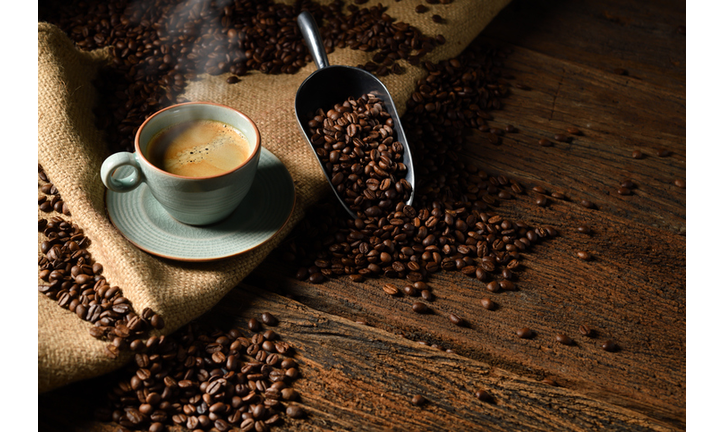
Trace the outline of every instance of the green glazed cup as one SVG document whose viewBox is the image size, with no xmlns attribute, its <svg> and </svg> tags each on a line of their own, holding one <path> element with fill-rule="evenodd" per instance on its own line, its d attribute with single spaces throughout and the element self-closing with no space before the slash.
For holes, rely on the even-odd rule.
<svg viewBox="0 0 724 432">
<path fill-rule="evenodd" d="M 180 222 L 191 225 L 206 225 L 223 220 L 237 208 L 249 191 L 255 176 L 261 152 L 261 138 L 258 128 L 248 116 L 228 106 L 207 102 L 190 102 L 171 106 L 157 112 L 148 118 L 139 128 L 135 138 L 135 152 L 119 152 L 108 157 L 103 163 L 101 169 L 101 178 L 105 186 L 112 191 L 120 193 L 128 192 L 145 183 L 154 197 L 171 216 Z M 145 154 L 149 142 L 157 133 L 175 124 L 193 119 L 213 120 L 225 123 L 241 131 L 247 139 L 250 147 L 250 156 L 234 169 L 218 175 L 206 177 L 186 177 L 163 171 L 149 162 Z M 123 177 L 118 177 L 118 170 L 123 167 L 132 168 L 123 170 L 127 174 Z"/>
</svg>

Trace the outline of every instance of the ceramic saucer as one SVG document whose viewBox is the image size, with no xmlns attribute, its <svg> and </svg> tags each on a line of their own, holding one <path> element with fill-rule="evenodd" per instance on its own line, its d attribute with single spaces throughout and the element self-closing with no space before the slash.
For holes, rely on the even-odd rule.
<svg viewBox="0 0 724 432">
<path fill-rule="evenodd" d="M 121 193 L 106 190 L 106 204 L 110 220 L 126 239 L 139 248 L 151 254 L 170 259 L 185 261 L 210 261 L 225 258 L 249 251 L 271 239 L 289 220 L 295 201 L 295 188 L 291 177 L 283 162 L 263 147 L 256 176 L 248 194 L 234 212 L 227 218 L 219 222 L 201 227 L 186 225 L 172 218 L 153 197 L 145 183 L 131 192 Z"/>
</svg>

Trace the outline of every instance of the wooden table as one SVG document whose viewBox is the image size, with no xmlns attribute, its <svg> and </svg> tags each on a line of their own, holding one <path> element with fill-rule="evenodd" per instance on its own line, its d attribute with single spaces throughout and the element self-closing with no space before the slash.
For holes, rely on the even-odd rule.
<svg viewBox="0 0 724 432">
<path fill-rule="evenodd" d="M 684 430 L 686 425 L 686 190 L 673 182 L 686 179 L 686 144 L 685 3 L 680 1 L 567 1 L 551 2 L 514 1 L 484 30 L 484 38 L 513 50 L 505 61 L 506 69 L 531 90 L 514 89 L 493 123 L 518 127 L 518 134 L 508 134 L 500 146 L 493 146 L 479 134 L 473 134 L 464 155 L 491 174 L 506 173 L 526 186 L 529 194 L 501 205 L 499 213 L 535 226 L 555 226 L 561 236 L 535 246 L 516 282 L 517 291 L 491 295 L 500 306 L 495 312 L 482 309 L 478 303 L 484 292 L 481 283 L 456 272 L 435 274 L 429 282 L 436 295 L 432 314 L 422 319 L 410 309 L 411 297 L 390 297 L 380 289 L 385 281 L 403 286 L 399 280 L 353 283 L 344 277 L 316 285 L 294 279 L 295 267 L 272 255 L 219 305 L 213 313 L 243 321 L 268 310 L 282 319 L 277 331 L 295 347 L 302 377 L 295 384 L 309 415 L 305 420 L 287 420 L 281 430 Z M 96 379 L 39 395 L 40 430 L 112 431 L 116 425 L 96 422 L 82 404 L 96 399 L 102 388 Z M 543 148 L 536 142 L 573 126 L 583 131 L 571 141 Z M 536 206 L 531 189 L 535 186 L 565 193 L 567 200 L 551 199 L 547 207 Z M 495 403 L 480 402 L 473 394 L 480 387 L 492 393 Z M 524 326 L 536 330 L 531 340 L 517 338 L 514 330 Z M 577 344 L 567 347 L 554 341 L 560 331 L 573 337 Z M 464 327 L 453 326 L 446 317 L 453 311 L 470 323 Z M 624 178 L 636 184 L 629 196 L 616 191 Z M 585 338 L 577 330 L 582 323 L 597 330 L 596 338 Z M 410 403 L 412 394 L 423 394 L 430 402 L 421 408 Z M 620 352 L 605 352 L 600 345 L 610 338 L 620 346 Z M 575 252 L 588 251 L 594 259 L 584 262 Z M 590 225 L 591 234 L 577 233 L 576 226 Z M 596 209 L 584 208 L 580 200 L 594 201 Z M 636 149 L 645 154 L 641 160 L 631 157 Z M 656 156 L 659 149 L 669 150 L 670 156 Z"/>
</svg>

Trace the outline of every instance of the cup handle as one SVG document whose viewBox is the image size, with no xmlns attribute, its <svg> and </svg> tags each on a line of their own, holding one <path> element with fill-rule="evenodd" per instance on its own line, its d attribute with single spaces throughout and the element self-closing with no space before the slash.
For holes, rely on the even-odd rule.
<svg viewBox="0 0 724 432">
<path fill-rule="evenodd" d="M 105 159 L 101 167 L 101 178 L 105 186 L 109 189 L 115 192 L 130 192 L 140 185 L 143 179 L 139 164 L 134 153 L 124 152 L 120 152 L 112 155 Z M 115 178 L 113 175 L 117 169 L 125 166 L 129 166 L 133 168 L 133 174 L 122 178 Z"/>
</svg>

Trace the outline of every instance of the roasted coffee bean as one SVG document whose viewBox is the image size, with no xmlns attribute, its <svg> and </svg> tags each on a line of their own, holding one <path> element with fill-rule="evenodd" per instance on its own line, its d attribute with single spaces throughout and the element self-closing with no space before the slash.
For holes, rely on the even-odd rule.
<svg viewBox="0 0 724 432">
<path fill-rule="evenodd" d="M 515 289 L 515 284 L 512 282 L 508 280 L 503 280 L 499 282 L 500 288 L 506 291 L 514 291 Z"/>
<path fill-rule="evenodd" d="M 667 157 L 671 155 L 671 153 L 669 150 L 665 149 L 657 149 L 656 151 L 656 155 L 660 157 Z"/>
<path fill-rule="evenodd" d="M 516 334 L 519 338 L 528 339 L 532 338 L 534 336 L 534 332 L 529 328 L 525 327 L 521 328 L 516 331 Z"/>
<path fill-rule="evenodd" d="M 632 152 L 632 157 L 635 159 L 642 159 L 644 155 L 643 154 L 640 150 L 636 150 Z"/>
<path fill-rule="evenodd" d="M 406 295 L 411 296 L 416 296 L 420 295 L 418 290 L 412 285 L 406 285 L 403 287 L 403 291 Z"/>
<path fill-rule="evenodd" d="M 491 281 L 486 285 L 486 289 L 491 292 L 496 292 L 500 291 L 500 283 L 496 281 Z"/>
<path fill-rule="evenodd" d="M 286 408 L 286 415 L 290 417 L 291 418 L 297 419 L 302 418 L 306 415 L 305 411 L 298 405 L 291 405 Z"/>
<path fill-rule="evenodd" d="M 493 403 L 494 399 L 491 394 L 487 391 L 483 389 L 477 389 L 475 393 L 475 397 L 479 400 L 483 402 L 489 403 Z"/>
<path fill-rule="evenodd" d="M 586 234 L 590 234 L 591 232 L 591 230 L 589 226 L 585 225 L 582 225 L 575 228 L 578 233 Z"/>
<path fill-rule="evenodd" d="M 428 312 L 429 308 L 424 303 L 420 302 L 413 302 L 412 307 L 413 311 L 419 314 L 423 314 Z"/>
<path fill-rule="evenodd" d="M 425 289 L 425 290 L 420 291 L 420 294 L 423 299 L 427 301 L 433 301 L 434 297 L 434 296 L 430 290 Z"/>
<path fill-rule="evenodd" d="M 548 147 L 552 146 L 552 142 L 549 140 L 545 138 L 541 138 L 538 142 L 539 145 L 544 147 Z"/>
<path fill-rule="evenodd" d="M 490 310 L 495 310 L 497 305 L 496 306 L 495 302 L 488 298 L 485 298 L 481 299 L 481 304 L 485 309 Z"/>
<path fill-rule="evenodd" d="M 535 198 L 536 205 L 543 207 L 547 205 L 547 198 L 544 196 L 540 195 Z"/>
<path fill-rule="evenodd" d="M 387 294 L 393 296 L 399 295 L 399 291 L 397 287 L 396 287 L 392 284 L 384 284 L 383 287 L 383 291 Z"/>
<path fill-rule="evenodd" d="M 625 187 L 620 187 L 617 189 L 617 193 L 620 195 L 631 195 L 631 190 Z"/>
<path fill-rule="evenodd" d="M 619 350 L 619 346 L 614 342 L 610 340 L 608 340 L 603 343 L 602 343 L 601 347 L 606 351 L 611 352 L 615 352 Z"/>
<path fill-rule="evenodd" d="M 682 189 L 686 187 L 686 185 L 685 180 L 680 179 L 676 179 L 674 182 L 674 185 Z"/>
<path fill-rule="evenodd" d="M 416 6 L 414 10 L 415 10 L 416 13 L 424 13 L 428 11 L 429 10 L 426 6 L 422 5 L 417 5 L 419 6 Z"/>
<path fill-rule="evenodd" d="M 420 395 L 414 395 L 411 400 L 412 404 L 416 405 L 417 406 L 421 406 L 427 403 L 427 400 L 424 396 Z"/>
<path fill-rule="evenodd" d="M 595 335 L 595 330 L 592 329 L 588 326 L 583 324 L 579 326 L 579 331 L 583 336 L 590 337 L 594 337 Z"/>
<path fill-rule="evenodd" d="M 576 254 L 578 258 L 585 261 L 589 261 L 592 259 L 592 255 L 588 252 L 584 251 L 578 251 Z"/>
<path fill-rule="evenodd" d="M 272 326 L 276 326 L 278 324 L 278 320 L 275 316 L 268 312 L 263 312 L 260 316 L 262 322 L 266 325 Z"/>
<path fill-rule="evenodd" d="M 595 209 L 596 207 L 596 205 L 590 201 L 585 199 L 583 200 L 581 200 L 581 205 L 586 208 L 591 209 Z"/>
<path fill-rule="evenodd" d="M 554 137 L 555 140 L 561 142 L 567 142 L 569 141 L 569 137 L 564 134 L 555 134 Z"/>
<path fill-rule="evenodd" d="M 580 135 L 582 134 L 580 130 L 577 128 L 572 126 L 567 128 L 567 132 L 572 135 Z"/>
<path fill-rule="evenodd" d="M 555 337 L 556 341 L 564 345 L 573 345 L 574 341 L 568 336 L 564 334 L 557 334 Z"/>
<path fill-rule="evenodd" d="M 261 325 L 257 319 L 255 318 L 250 318 L 247 323 L 247 328 L 252 331 L 255 332 L 260 330 L 261 329 Z"/>
<path fill-rule="evenodd" d="M 451 323 L 458 326 L 462 326 L 465 324 L 464 320 L 457 315 L 457 314 L 452 313 L 449 315 L 449 319 Z"/>
</svg>

